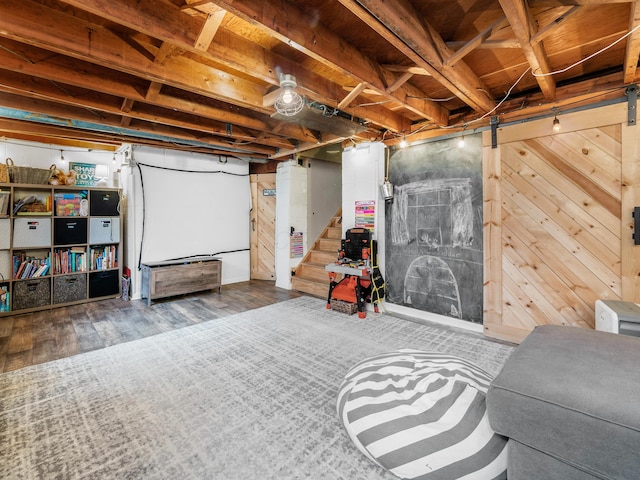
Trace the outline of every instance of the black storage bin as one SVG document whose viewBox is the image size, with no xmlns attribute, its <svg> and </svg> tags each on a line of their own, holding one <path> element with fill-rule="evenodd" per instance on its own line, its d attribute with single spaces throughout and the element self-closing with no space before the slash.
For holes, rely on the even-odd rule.
<svg viewBox="0 0 640 480">
<path fill-rule="evenodd" d="M 118 207 L 120 199 L 118 191 L 98 190 L 91 190 L 90 193 L 89 204 L 90 216 L 113 216 L 111 217 L 119 216 Z"/>
<path fill-rule="evenodd" d="M 53 303 L 57 304 L 77 301 L 86 299 L 87 295 L 87 276 L 84 272 L 83 274 L 76 274 L 57 276 L 53 278 Z"/>
<path fill-rule="evenodd" d="M 51 286 L 50 277 L 45 278 L 37 278 L 14 282 L 13 289 L 12 310 L 20 310 L 29 308 L 46 306 L 50 304 L 51 296 Z"/>
<path fill-rule="evenodd" d="M 70 217 L 68 218 L 54 218 L 54 245 L 62 245 L 87 244 L 87 218 Z"/>
<path fill-rule="evenodd" d="M 110 270 L 106 271 L 91 272 L 89 275 L 89 298 L 94 298 L 106 296 L 119 295 L 120 291 L 119 273 L 118 270 Z"/>
</svg>

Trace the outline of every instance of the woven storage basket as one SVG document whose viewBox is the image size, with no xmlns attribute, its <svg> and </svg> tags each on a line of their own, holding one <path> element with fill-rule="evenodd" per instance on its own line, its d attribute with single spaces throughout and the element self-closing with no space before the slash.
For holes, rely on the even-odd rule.
<svg viewBox="0 0 640 480">
<path fill-rule="evenodd" d="M 9 181 L 8 167 L 6 163 L 4 164 L 0 164 L 0 183 L 9 183 L 10 179 Z"/>
<path fill-rule="evenodd" d="M 345 313 L 350 315 L 356 313 L 357 309 L 357 304 L 336 299 L 331 299 L 330 303 L 331 309 L 340 312 Z"/>
<path fill-rule="evenodd" d="M 36 184 L 47 184 L 52 175 L 56 165 L 51 165 L 50 169 L 35 168 L 31 167 L 15 166 L 13 160 L 7 157 L 6 164 L 11 183 Z"/>
</svg>

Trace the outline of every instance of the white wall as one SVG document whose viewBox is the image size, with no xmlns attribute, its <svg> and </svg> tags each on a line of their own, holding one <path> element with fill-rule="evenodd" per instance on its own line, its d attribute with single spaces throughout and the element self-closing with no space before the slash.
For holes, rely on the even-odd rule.
<svg viewBox="0 0 640 480">
<path fill-rule="evenodd" d="M 290 251 L 290 239 L 291 227 L 294 231 L 303 233 L 304 245 L 304 251 L 307 252 L 307 169 L 292 160 L 279 163 L 277 167 L 276 178 L 276 189 L 277 193 L 276 212 L 275 254 L 276 286 L 287 289 L 291 289 L 291 272 L 300 262 L 302 258 L 291 258 Z"/>
<path fill-rule="evenodd" d="M 223 237 L 228 230 L 238 231 L 238 227 L 243 232 L 241 236 L 234 235 L 233 241 L 238 249 L 248 248 L 244 251 L 218 254 L 222 261 L 222 284 L 236 283 L 250 280 L 249 215 L 250 200 L 248 171 L 249 167 L 247 162 L 231 158 L 225 159 L 227 163 L 220 163 L 218 156 L 152 148 L 148 147 L 134 146 L 131 154 L 134 162 L 153 166 L 192 171 L 223 171 L 246 176 L 247 191 L 237 192 L 230 189 L 225 192 L 225 202 L 233 203 L 239 201 L 246 202 L 248 206 L 245 216 L 236 217 L 237 225 L 221 225 L 209 219 L 214 209 L 224 208 L 224 205 L 192 202 L 183 205 L 180 198 L 175 198 L 176 210 L 167 212 L 167 229 L 180 228 L 180 212 L 197 213 L 201 219 L 198 223 L 202 237 Z M 121 177 L 122 187 L 128 201 L 127 236 L 127 266 L 132 270 L 132 298 L 140 298 L 139 260 L 143 237 L 143 194 L 139 169 L 135 167 L 125 168 Z M 169 178 L 164 185 L 154 185 L 144 184 L 144 188 L 164 189 L 170 196 L 176 189 Z M 159 254 L 167 259 L 177 258 L 176 251 L 168 250 Z M 208 198 L 207 192 L 203 190 L 203 198 Z M 147 237 L 145 242 L 154 240 Z M 201 252 L 207 254 L 218 252 Z"/>
<path fill-rule="evenodd" d="M 308 172 L 308 219 L 307 223 L 308 227 L 308 244 L 310 248 L 336 213 L 342 207 L 342 171 L 341 164 L 324 160 L 312 159 L 306 159 L 305 162 Z"/>
<path fill-rule="evenodd" d="M 355 227 L 355 215 L 356 201 L 375 201 L 375 225 L 372 239 L 376 239 L 378 246 L 378 263 L 384 276 L 385 218 L 385 204 L 380 192 L 379 186 L 383 183 L 385 176 L 385 145 L 379 142 L 363 143 L 344 150 L 342 160 L 342 215 L 343 239 L 347 229 Z"/>
</svg>

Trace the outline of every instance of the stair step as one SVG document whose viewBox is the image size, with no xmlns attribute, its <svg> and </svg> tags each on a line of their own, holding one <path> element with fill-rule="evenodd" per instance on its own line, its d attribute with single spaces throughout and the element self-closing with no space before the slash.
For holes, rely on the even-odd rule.
<svg viewBox="0 0 640 480">
<path fill-rule="evenodd" d="M 340 227 L 328 227 L 326 232 L 327 234 L 326 238 L 335 239 L 342 239 L 342 228 Z"/>
<path fill-rule="evenodd" d="M 336 258 L 341 247 L 341 239 L 325 238 L 319 238 L 317 244 L 317 249 L 325 251 L 331 251 L 335 252 Z"/>
<path fill-rule="evenodd" d="M 328 273 L 325 269 L 325 264 L 306 263 L 300 264 L 296 271 L 296 277 L 315 281 L 319 282 L 323 282 L 328 285 L 329 281 Z"/>
<path fill-rule="evenodd" d="M 292 279 L 292 289 L 299 291 L 326 299 L 328 295 L 328 290 L 329 286 L 328 281 L 323 282 L 323 283 L 305 279 L 301 278 L 296 275 Z"/>
<path fill-rule="evenodd" d="M 338 254 L 337 250 L 333 251 L 311 250 L 309 257 L 309 263 L 319 264 L 324 265 L 331 263 L 336 262 L 338 258 Z"/>
</svg>

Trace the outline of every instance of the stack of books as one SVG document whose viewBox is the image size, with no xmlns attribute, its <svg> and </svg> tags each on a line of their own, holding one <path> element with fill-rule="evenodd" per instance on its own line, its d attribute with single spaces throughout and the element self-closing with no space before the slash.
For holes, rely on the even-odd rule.
<svg viewBox="0 0 640 480">
<path fill-rule="evenodd" d="M 25 279 L 39 277 L 46 275 L 49 271 L 50 265 L 50 257 L 42 258 L 26 257 L 23 255 L 14 255 L 13 259 L 14 271 L 13 279 Z"/>
</svg>

